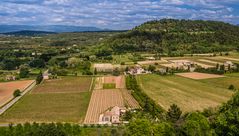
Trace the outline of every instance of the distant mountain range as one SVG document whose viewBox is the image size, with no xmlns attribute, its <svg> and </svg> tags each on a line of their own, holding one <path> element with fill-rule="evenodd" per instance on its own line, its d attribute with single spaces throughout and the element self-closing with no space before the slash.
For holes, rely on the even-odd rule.
<svg viewBox="0 0 239 136">
<path fill-rule="evenodd" d="M 56 34 L 56 32 L 52 32 L 40 31 L 36 31 L 25 30 L 21 31 L 11 32 L 3 33 L 0 34 L 7 35 L 22 36 L 38 36 L 43 35 Z"/>
<path fill-rule="evenodd" d="M 54 32 L 58 33 L 65 32 L 79 32 L 102 31 L 111 31 L 107 29 L 102 29 L 95 27 L 76 26 L 57 25 L 0 25 L 0 33 L 6 33 L 26 30 L 29 31 L 35 31 Z"/>
</svg>

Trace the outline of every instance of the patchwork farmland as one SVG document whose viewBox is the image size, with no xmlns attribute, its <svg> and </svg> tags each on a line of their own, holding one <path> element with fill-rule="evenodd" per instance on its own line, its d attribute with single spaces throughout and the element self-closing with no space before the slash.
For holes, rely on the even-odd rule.
<svg viewBox="0 0 239 136">
<path fill-rule="evenodd" d="M 215 107 L 226 101 L 230 98 L 233 93 L 227 89 L 215 86 L 215 85 L 208 83 L 204 83 L 200 81 L 193 80 L 191 79 L 178 76 L 169 76 L 149 75 L 138 75 L 137 79 L 141 87 L 146 93 L 148 95 L 153 99 L 165 109 L 167 110 L 171 104 L 176 104 L 185 112 L 200 110 L 202 110 L 209 107 Z"/>
<path fill-rule="evenodd" d="M 26 88 L 34 82 L 34 80 L 26 80 L 24 81 L 14 81 L 10 82 L 0 83 L 0 107 L 4 105 L 12 99 L 13 99 L 13 92 L 17 89 L 21 90 L 19 91 L 24 91 L 25 89 Z"/>
<path fill-rule="evenodd" d="M 91 94 L 90 88 L 92 79 L 91 77 L 62 77 L 62 78 L 54 80 L 45 81 L 25 96 L 18 102 L 12 107 L 2 115 L 0 117 L 0 123 L 8 123 L 13 122 L 17 123 L 32 122 L 67 122 L 82 123 L 88 106 Z"/>
<path fill-rule="evenodd" d="M 86 116 L 84 122 L 86 124 L 97 124 L 99 121 L 99 117 L 101 113 L 112 107 L 117 106 L 122 108 L 126 106 L 130 107 L 131 108 L 139 108 L 139 105 L 135 99 L 131 96 L 129 91 L 125 89 L 125 77 L 123 76 L 117 76 L 119 77 L 111 76 L 107 76 L 103 77 L 97 77 L 96 79 L 95 88 L 93 92 L 92 93 L 91 99 L 89 104 Z M 115 84 L 115 89 L 104 89 L 104 84 Z"/>
</svg>

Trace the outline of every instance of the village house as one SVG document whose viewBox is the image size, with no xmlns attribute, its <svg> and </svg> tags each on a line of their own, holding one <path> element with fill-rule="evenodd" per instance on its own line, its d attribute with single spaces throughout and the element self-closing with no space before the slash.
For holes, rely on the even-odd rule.
<svg viewBox="0 0 239 136">
<path fill-rule="evenodd" d="M 129 69 L 127 73 L 132 75 L 145 74 L 152 73 L 149 71 L 145 70 L 145 69 L 138 65 L 138 66 L 133 67 Z"/>
<path fill-rule="evenodd" d="M 99 124 L 117 124 L 121 123 L 120 120 L 120 116 L 124 113 L 125 113 L 126 110 L 123 108 L 117 107 L 119 106 L 114 106 L 114 107 L 109 109 L 104 112 L 105 113 L 100 114 L 99 120 Z"/>
<path fill-rule="evenodd" d="M 156 60 L 155 57 L 146 57 L 147 60 Z"/>
<path fill-rule="evenodd" d="M 44 80 L 48 80 L 50 75 L 52 74 L 49 74 L 48 70 L 43 73 L 43 78 Z"/>
<path fill-rule="evenodd" d="M 7 75 L 6 78 L 7 81 L 12 81 L 16 80 L 16 76 L 11 75 Z"/>
<path fill-rule="evenodd" d="M 224 62 L 223 66 L 224 64 L 224 69 L 227 70 L 235 68 L 235 66 L 231 61 L 228 61 Z"/>
</svg>

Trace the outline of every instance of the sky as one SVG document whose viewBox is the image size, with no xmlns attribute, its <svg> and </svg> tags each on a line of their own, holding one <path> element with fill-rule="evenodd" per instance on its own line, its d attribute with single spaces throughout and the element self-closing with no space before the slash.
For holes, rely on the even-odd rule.
<svg viewBox="0 0 239 136">
<path fill-rule="evenodd" d="M 234 24 L 239 24 L 239 0 L 0 0 L 0 24 L 19 25 L 63 25 L 86 26 L 93 26 L 101 28 L 116 29 L 118 30 L 123 29 L 130 29 L 147 21 L 165 18 L 186 19 L 191 19 L 195 20 L 199 19 L 206 20 L 213 20 L 222 21 Z"/>
</svg>

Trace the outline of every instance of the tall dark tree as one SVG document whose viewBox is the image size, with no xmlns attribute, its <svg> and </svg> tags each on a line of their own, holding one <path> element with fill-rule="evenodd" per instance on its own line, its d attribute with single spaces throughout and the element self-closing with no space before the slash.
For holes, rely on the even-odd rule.
<svg viewBox="0 0 239 136">
<path fill-rule="evenodd" d="M 179 107 L 175 104 L 172 104 L 168 110 L 167 113 L 167 119 L 173 122 L 177 121 L 180 117 L 182 113 L 182 112 Z"/>
</svg>

